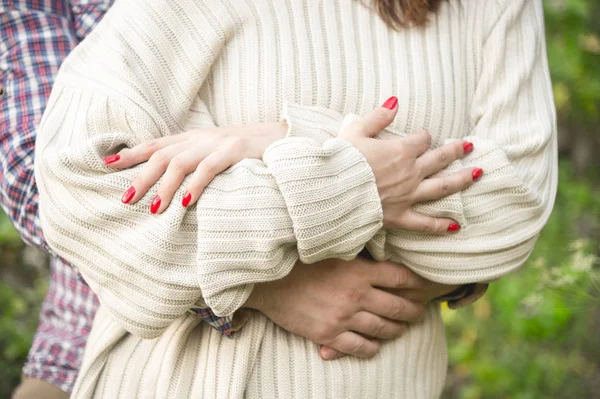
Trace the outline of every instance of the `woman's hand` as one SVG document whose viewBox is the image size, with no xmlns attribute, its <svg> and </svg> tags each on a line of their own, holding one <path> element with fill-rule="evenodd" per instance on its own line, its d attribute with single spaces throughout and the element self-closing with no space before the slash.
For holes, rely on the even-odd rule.
<svg viewBox="0 0 600 399">
<path fill-rule="evenodd" d="M 427 282 L 404 266 L 388 262 L 376 262 L 360 258 L 349 261 L 331 259 L 308 265 L 298 262 L 289 275 L 282 279 L 266 283 L 256 284 L 252 293 L 245 306 L 259 310 L 282 328 L 320 344 L 325 345 L 341 353 L 366 358 L 374 356 L 379 350 L 380 345 L 377 339 L 391 339 L 399 337 L 406 329 L 406 322 L 418 322 L 424 316 L 425 306 L 419 301 L 410 300 L 393 294 L 385 290 L 419 290 Z"/>
<path fill-rule="evenodd" d="M 461 228 L 453 219 L 428 217 L 411 209 L 415 203 L 440 199 L 470 187 L 484 172 L 478 168 L 467 168 L 446 177 L 428 178 L 474 149 L 471 142 L 457 141 L 427 152 L 431 144 L 431 136 L 425 131 L 417 132 L 406 137 L 392 140 L 378 140 L 374 138 L 395 119 L 397 111 L 397 99 L 393 96 L 384 105 L 345 127 L 339 135 L 353 144 L 365 157 L 370 165 L 375 176 L 382 204 L 384 217 L 384 225 L 398 229 L 436 233 L 456 232 Z"/>
<path fill-rule="evenodd" d="M 135 203 L 164 175 L 156 196 L 151 204 L 150 211 L 154 213 L 160 213 L 166 209 L 172 200 L 175 193 L 187 175 L 193 174 L 188 184 L 186 192 L 181 200 L 182 206 L 189 206 L 196 202 L 204 189 L 219 173 L 246 158 L 261 159 L 266 148 L 272 143 L 284 137 L 287 131 L 287 124 L 284 122 L 241 125 L 225 128 L 196 129 L 183 133 L 164 137 L 146 142 L 103 159 L 106 165 L 116 168 L 127 168 L 147 161 L 122 198 L 123 203 Z"/>
</svg>

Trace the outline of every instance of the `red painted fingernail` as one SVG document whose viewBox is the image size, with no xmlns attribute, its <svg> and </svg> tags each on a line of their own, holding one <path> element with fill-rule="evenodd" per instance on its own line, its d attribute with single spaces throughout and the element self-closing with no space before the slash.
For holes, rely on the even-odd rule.
<svg viewBox="0 0 600 399">
<path fill-rule="evenodd" d="M 125 204 L 129 203 L 132 199 L 134 196 L 136 192 L 136 190 L 132 185 L 124 194 L 122 197 L 121 201 Z"/>
<path fill-rule="evenodd" d="M 103 159 L 104 164 L 107 165 L 115 162 L 120 160 L 120 158 L 121 158 L 119 154 L 115 154 L 107 157 Z"/>
<path fill-rule="evenodd" d="M 190 193 L 186 191 L 186 192 L 183 197 L 182 201 L 182 205 L 183 207 L 187 207 L 191 201 L 192 197 Z"/>
<path fill-rule="evenodd" d="M 473 147 L 473 143 L 469 142 L 464 142 L 463 147 L 465 155 L 473 151 L 474 145 Z"/>
<path fill-rule="evenodd" d="M 386 100 L 385 102 L 382 106 L 382 107 L 392 110 L 396 108 L 398 101 L 397 97 L 393 96 Z"/>
<path fill-rule="evenodd" d="M 156 214 L 161 204 L 161 200 L 160 196 L 156 195 L 151 204 L 150 209 L 150 210 L 152 214 Z"/>
<path fill-rule="evenodd" d="M 473 180 L 478 180 L 483 174 L 484 173 L 482 169 L 481 168 L 477 168 L 473 170 L 472 174 Z"/>
<path fill-rule="evenodd" d="M 451 232 L 455 232 L 460 230 L 461 228 L 461 226 L 459 224 L 455 223 L 448 225 L 448 231 Z"/>
</svg>

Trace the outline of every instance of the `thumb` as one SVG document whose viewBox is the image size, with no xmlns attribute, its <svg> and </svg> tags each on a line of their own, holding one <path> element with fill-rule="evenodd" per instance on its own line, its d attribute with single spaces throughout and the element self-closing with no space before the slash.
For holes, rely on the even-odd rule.
<svg viewBox="0 0 600 399">
<path fill-rule="evenodd" d="M 372 138 L 376 136 L 384 129 L 392 123 L 398 111 L 397 98 L 393 96 L 388 99 L 382 106 L 375 109 L 369 113 L 358 119 L 352 118 L 346 118 L 339 136 L 343 138 L 360 137 L 368 137 Z M 354 119 L 355 120 L 348 124 L 348 121 Z"/>
<path fill-rule="evenodd" d="M 335 360 L 345 356 L 347 355 L 345 354 L 327 346 L 322 346 L 320 349 L 320 357 L 324 360 Z"/>
</svg>

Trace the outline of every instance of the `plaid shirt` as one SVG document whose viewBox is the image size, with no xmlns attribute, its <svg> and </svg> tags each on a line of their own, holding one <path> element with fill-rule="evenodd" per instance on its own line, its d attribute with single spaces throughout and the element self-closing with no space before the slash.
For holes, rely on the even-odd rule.
<svg viewBox="0 0 600 399">
<path fill-rule="evenodd" d="M 0 204 L 26 242 L 52 254 L 44 239 L 38 215 L 38 195 L 34 180 L 33 164 L 36 129 L 39 124 L 60 65 L 69 52 L 92 30 L 112 4 L 114 0 L 0 0 Z M 57 257 L 51 260 L 51 283 L 42 307 L 39 325 L 23 373 L 46 381 L 67 392 L 71 391 L 77 375 L 86 342 L 98 304 L 98 299 L 70 265 Z M 226 335 L 231 334 L 231 325 L 228 319 L 216 317 L 209 309 L 194 309 L 198 316 Z"/>
</svg>

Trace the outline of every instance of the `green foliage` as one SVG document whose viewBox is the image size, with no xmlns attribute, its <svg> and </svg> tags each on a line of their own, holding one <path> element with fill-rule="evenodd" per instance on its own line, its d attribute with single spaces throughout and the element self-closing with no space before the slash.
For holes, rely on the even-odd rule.
<svg viewBox="0 0 600 399">
<path fill-rule="evenodd" d="M 26 359 L 32 339 L 38 323 L 38 317 L 40 306 L 48 284 L 48 274 L 46 270 L 29 264 L 25 259 L 24 253 L 25 247 L 6 216 L 0 210 L 0 274 L 3 278 L 0 282 L 0 398 L 9 398 L 11 392 L 20 380 L 21 368 Z"/>
<path fill-rule="evenodd" d="M 548 46 L 548 53 L 553 81 L 556 102 L 561 118 L 576 118 L 588 123 L 597 122 L 600 118 L 600 25 L 598 21 L 600 17 L 600 2 L 593 0 L 549 0 L 545 2 L 546 31 Z"/>
<path fill-rule="evenodd" d="M 598 234 L 600 227 L 600 192 L 584 182 L 570 180 L 570 166 L 566 162 L 561 168 L 561 176 L 555 209 L 530 259 L 519 271 L 492 284 L 486 296 L 469 308 L 453 311 L 444 309 L 449 345 L 450 377 L 446 397 L 475 399 L 484 398 L 597 398 L 600 378 L 600 302 L 600 272 L 596 255 L 600 249 L 597 239 L 580 239 L 582 224 L 586 235 Z"/>
</svg>

